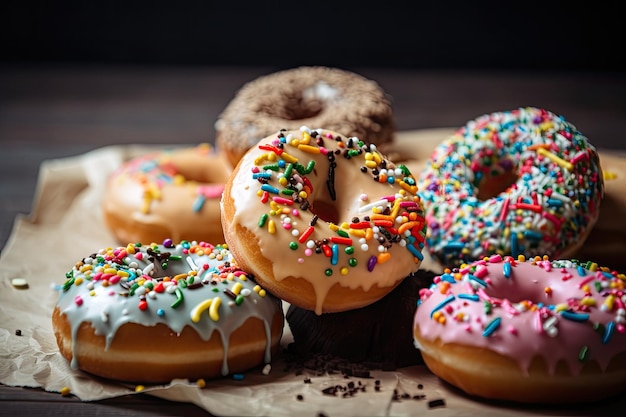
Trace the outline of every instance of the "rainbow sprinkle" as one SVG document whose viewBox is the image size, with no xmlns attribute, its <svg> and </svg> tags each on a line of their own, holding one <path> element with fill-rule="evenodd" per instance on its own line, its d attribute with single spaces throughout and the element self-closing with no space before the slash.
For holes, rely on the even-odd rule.
<svg viewBox="0 0 626 417">
<path fill-rule="evenodd" d="M 444 265 L 455 266 L 494 254 L 518 256 L 522 254 L 528 257 L 547 254 L 555 258 L 580 240 L 596 221 L 604 189 L 603 179 L 596 150 L 576 128 L 562 117 L 542 109 L 528 107 L 510 111 L 487 114 L 469 122 L 436 148 L 419 180 L 419 189 L 427 210 L 428 234 L 426 245 L 430 253 Z M 487 191 L 486 183 L 493 188 Z"/>
</svg>

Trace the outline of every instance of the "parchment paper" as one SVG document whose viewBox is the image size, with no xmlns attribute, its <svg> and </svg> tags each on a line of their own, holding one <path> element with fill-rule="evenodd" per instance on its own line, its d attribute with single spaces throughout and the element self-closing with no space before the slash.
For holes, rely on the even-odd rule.
<svg viewBox="0 0 626 417">
<path fill-rule="evenodd" d="M 135 393 L 135 386 L 99 379 L 72 369 L 58 351 L 51 326 L 51 314 L 57 297 L 51 286 L 63 283 L 65 274 L 75 262 L 97 249 L 118 244 L 102 224 L 100 207 L 107 175 L 128 159 L 155 149 L 155 147 L 127 145 L 101 148 L 80 156 L 48 161 L 42 163 L 32 214 L 17 216 L 10 238 L 0 257 L 0 383 L 11 386 L 39 388 L 58 393 L 62 388 L 69 387 L 72 394 L 84 401 L 94 401 Z M 406 416 L 423 415 L 452 416 L 476 415 L 487 416 L 519 416 L 539 413 L 543 415 L 613 415 L 614 410 L 625 410 L 625 400 L 615 399 L 598 404 L 543 408 L 496 404 L 469 398 L 436 378 L 422 365 L 391 371 L 372 371 L 370 378 L 345 377 L 340 374 L 317 376 L 312 372 L 299 375 L 288 367 L 283 357 L 273 359 L 270 375 L 263 375 L 260 368 L 246 373 L 243 381 L 237 381 L 228 377 L 209 381 L 205 388 L 198 387 L 194 381 L 176 380 L 167 385 L 147 386 L 142 392 L 169 400 L 194 403 L 216 416 L 317 416 L 323 413 L 328 416 Z M 432 149 L 452 129 L 436 129 L 424 131 L 400 132 L 400 138 L 419 148 L 418 154 L 427 157 Z M 323 388 L 336 385 L 346 386 L 351 382 L 365 387 L 348 398 L 323 394 Z M 24 278 L 28 284 L 28 289 L 16 289 L 11 283 L 13 278 Z M 291 334 L 286 324 L 283 345 L 290 343 Z M 437 266 L 427 260 L 422 267 L 437 270 Z M 443 400 L 439 406 L 433 406 L 431 401 Z M 380 390 L 375 390 L 375 380 L 380 381 Z"/>
</svg>

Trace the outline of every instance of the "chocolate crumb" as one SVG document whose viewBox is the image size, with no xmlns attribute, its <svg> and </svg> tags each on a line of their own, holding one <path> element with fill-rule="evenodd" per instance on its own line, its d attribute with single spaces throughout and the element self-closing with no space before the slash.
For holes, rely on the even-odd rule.
<svg viewBox="0 0 626 417">
<path fill-rule="evenodd" d="M 296 398 L 297 398 L 298 401 L 302 401 L 303 399 L 303 395 L 299 394 L 298 394 Z"/>
<path fill-rule="evenodd" d="M 22 331 L 19 329 L 18 328 L 15 332 L 16 337 L 17 336 L 21 336 L 22 335 Z"/>
<path fill-rule="evenodd" d="M 444 407 L 446 404 L 444 399 L 435 399 L 437 400 L 432 400 L 428 402 L 428 406 L 429 408 Z"/>
</svg>

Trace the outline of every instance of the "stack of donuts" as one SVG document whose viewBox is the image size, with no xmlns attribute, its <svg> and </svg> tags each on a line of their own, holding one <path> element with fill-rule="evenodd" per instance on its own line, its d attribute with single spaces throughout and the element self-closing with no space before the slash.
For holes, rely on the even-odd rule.
<svg viewBox="0 0 626 417">
<path fill-rule="evenodd" d="M 376 83 L 349 72 L 321 67 L 308 67 L 271 74 L 245 86 L 218 119 L 217 149 L 205 145 L 148 155 L 125 163 L 109 180 L 102 212 L 119 246 L 100 249 L 78 261 L 66 275 L 52 318 L 60 351 L 75 369 L 123 381 L 164 382 L 174 378 L 215 378 L 268 365 L 279 346 L 286 320 L 294 337 L 293 347 L 300 353 L 333 353 L 349 359 L 405 366 L 423 362 L 436 375 L 471 395 L 500 400 L 555 403 L 595 400 L 620 393 L 626 380 L 626 275 L 593 262 L 575 259 L 600 218 L 605 189 L 601 160 L 594 146 L 569 121 L 544 109 L 529 107 L 479 116 L 442 141 L 423 164 L 391 161 L 384 150 L 393 145 L 395 128 L 388 97 Z M 270 103 L 253 101 L 259 91 L 282 92 Z M 441 269 L 437 272 L 423 269 L 425 257 L 431 257 Z M 148 352 L 141 339 L 159 340 Z M 168 351 L 185 351 L 173 359 Z"/>
</svg>

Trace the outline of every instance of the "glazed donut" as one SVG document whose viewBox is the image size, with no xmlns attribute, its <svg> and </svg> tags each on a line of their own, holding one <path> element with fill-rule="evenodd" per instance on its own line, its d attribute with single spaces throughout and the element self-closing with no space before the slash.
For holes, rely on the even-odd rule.
<svg viewBox="0 0 626 417">
<path fill-rule="evenodd" d="M 285 316 L 293 337 L 293 342 L 288 345 L 288 350 L 306 359 L 319 355 L 326 355 L 347 360 L 353 363 L 366 363 L 370 368 L 377 367 L 384 370 L 390 370 L 424 363 L 416 353 L 412 333 L 413 321 L 419 296 L 419 290 L 430 287 L 436 274 L 431 271 L 420 269 L 407 277 L 389 293 L 376 302 L 363 307 L 341 312 L 318 315 L 315 312 L 290 305 Z"/>
<path fill-rule="evenodd" d="M 176 378 L 196 379 L 213 378 L 246 371 L 270 361 L 277 351 L 282 334 L 284 319 L 282 303 L 255 283 L 252 276 L 240 269 L 225 246 L 183 241 L 177 244 L 168 239 L 161 245 L 129 244 L 125 247 L 105 248 L 77 262 L 67 274 L 65 282 L 58 287 L 58 298 L 52 316 L 53 329 L 61 354 L 70 362 L 71 368 L 114 380 L 147 383 L 164 383 Z"/>
<path fill-rule="evenodd" d="M 304 66 L 275 72 L 258 78 L 244 85 L 219 116 L 215 125 L 217 148 L 228 156 L 232 166 L 236 165 L 246 151 L 252 147 L 261 139 L 282 128 L 294 130 L 303 125 L 320 126 L 351 136 L 355 136 L 366 142 L 381 145 L 392 141 L 396 129 L 389 97 L 377 83 L 358 74 L 342 69 L 319 66 Z"/>
<path fill-rule="evenodd" d="M 161 242 L 168 237 L 175 241 L 190 240 L 223 243 L 224 239 L 220 223 L 219 204 L 224 185 L 231 171 L 225 159 L 209 144 L 202 144 L 197 146 L 162 150 L 129 160 L 120 166 L 108 179 L 102 205 L 103 216 L 105 223 L 121 245 L 127 242 Z"/>
<path fill-rule="evenodd" d="M 530 403 L 567 403 L 599 400 L 619 393 L 626 388 L 626 316 L 624 290 L 626 276 L 592 262 L 583 263 L 569 260 L 551 260 L 547 257 L 537 257 L 529 260 L 494 255 L 447 272 L 436 278 L 432 287 L 421 291 L 414 323 L 414 340 L 428 368 L 439 377 L 469 394 L 485 398 Z"/>
<path fill-rule="evenodd" d="M 510 111 L 487 114 L 469 122 L 437 146 L 424 170 L 420 173 L 418 186 L 425 205 L 428 226 L 427 249 L 443 266 L 457 266 L 464 262 L 470 262 L 491 254 L 536 256 L 569 257 L 580 248 L 597 220 L 604 187 L 597 151 L 577 129 L 563 118 L 543 109 L 527 107 Z"/>
<path fill-rule="evenodd" d="M 226 242 L 243 269 L 254 270 L 256 278 L 268 291 L 291 304 L 320 313 L 343 311 L 368 305 L 391 291 L 401 280 L 420 267 L 426 230 L 422 203 L 417 194 L 416 180 L 408 170 L 389 161 L 372 145 L 330 130 L 302 128 L 294 131 L 280 131 L 263 139 L 245 154 L 226 184 L 222 200 L 222 221 Z"/>
</svg>

